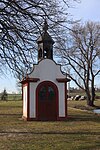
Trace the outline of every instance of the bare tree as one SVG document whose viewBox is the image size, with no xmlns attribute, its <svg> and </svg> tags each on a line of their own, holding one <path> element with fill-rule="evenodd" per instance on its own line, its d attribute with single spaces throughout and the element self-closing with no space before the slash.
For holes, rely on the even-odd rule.
<svg viewBox="0 0 100 150">
<path fill-rule="evenodd" d="M 66 46 L 64 43 L 64 48 L 62 45 L 62 50 L 59 51 L 61 56 L 62 61 L 65 66 L 70 66 L 70 70 L 71 74 L 69 75 L 70 77 L 78 86 L 79 87 L 85 91 L 87 98 L 87 105 L 92 106 L 94 106 L 95 94 L 95 77 L 98 75 L 100 75 L 100 23 L 88 22 L 84 25 L 78 24 L 74 25 L 71 32 L 70 33 L 70 39 L 66 44 Z"/>
<path fill-rule="evenodd" d="M 6 101 L 7 101 L 8 97 L 8 95 L 5 88 L 4 90 L 1 94 L 1 100 Z"/>
<path fill-rule="evenodd" d="M 64 30 L 64 25 L 63 27 L 61 23 L 68 22 L 67 15 L 68 17 L 67 10 L 69 6 L 69 0 L 68 1 L 60 0 L 0 0 L 0 66 L 4 66 L 2 65 L 9 66 L 11 69 L 19 74 L 21 73 L 23 74 L 27 72 L 31 67 L 30 67 L 34 62 L 36 59 L 36 51 L 37 49 L 36 44 L 36 40 L 38 36 L 38 33 L 41 33 L 42 26 L 45 18 L 47 18 L 50 25 L 49 31 L 52 32 L 55 37 L 56 37 L 60 30 L 58 29 L 62 27 Z M 3 72 L 4 67 L 1 67 L 1 72 Z M 76 1 L 80 1 L 78 0 L 71 0 L 71 2 Z"/>
</svg>

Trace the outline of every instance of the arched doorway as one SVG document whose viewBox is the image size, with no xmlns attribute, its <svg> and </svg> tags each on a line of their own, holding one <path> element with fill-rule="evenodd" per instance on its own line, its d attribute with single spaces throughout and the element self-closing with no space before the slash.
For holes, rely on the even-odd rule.
<svg viewBox="0 0 100 150">
<path fill-rule="evenodd" d="M 58 108 L 58 89 L 57 87 L 53 82 L 49 81 L 43 81 L 45 82 L 41 82 L 38 86 L 36 90 L 36 97 L 37 101 L 36 99 L 37 105 L 36 103 L 37 107 L 36 107 L 37 109 L 37 119 L 40 120 L 57 120 Z"/>
</svg>

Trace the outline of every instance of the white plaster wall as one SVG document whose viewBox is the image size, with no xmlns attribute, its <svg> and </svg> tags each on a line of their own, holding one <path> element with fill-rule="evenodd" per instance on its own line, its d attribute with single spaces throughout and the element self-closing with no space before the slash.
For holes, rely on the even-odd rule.
<svg viewBox="0 0 100 150">
<path fill-rule="evenodd" d="M 35 118 L 36 116 L 36 91 L 37 83 L 32 83 L 34 82 L 30 83 L 30 118 Z"/>
<path fill-rule="evenodd" d="M 65 90 L 64 83 L 57 83 L 59 84 L 58 88 L 59 92 L 59 105 L 58 103 L 59 107 L 59 117 L 65 117 Z"/>
<path fill-rule="evenodd" d="M 56 81 L 56 78 L 65 78 L 65 75 L 62 74 L 60 69 L 60 65 L 58 65 L 53 61 L 49 59 L 45 59 L 41 61 L 40 61 L 38 65 L 34 65 L 34 70 L 33 71 L 29 76 L 29 77 L 40 78 L 40 80 L 43 80 L 41 81 L 46 80 Z"/>
<path fill-rule="evenodd" d="M 26 117 L 27 117 L 27 86 L 24 86 L 23 89 L 23 116 Z"/>
<path fill-rule="evenodd" d="M 59 102 L 58 103 L 59 117 L 65 117 L 65 90 L 64 83 L 60 83 L 56 82 L 53 84 L 56 84 L 58 88 L 59 93 L 58 91 L 59 96 L 58 94 L 59 100 L 58 98 Z M 40 85 L 40 83 L 44 81 L 40 81 L 37 83 L 30 83 L 30 118 L 35 118 L 36 116 L 36 89 L 39 83 Z"/>
<path fill-rule="evenodd" d="M 61 70 L 60 69 L 60 65 L 58 65 L 53 61 L 49 59 L 46 59 L 42 60 L 39 64 L 34 66 L 34 70 L 33 71 L 29 76 L 31 78 L 38 78 L 41 80 L 35 83 L 30 83 L 30 116 L 31 118 L 35 118 L 36 116 L 36 89 L 38 85 L 39 84 L 44 81 L 51 81 L 57 85 L 59 94 L 59 117 L 65 117 L 65 92 L 64 83 L 60 83 L 56 81 L 56 78 L 66 78 L 66 76 L 62 74 Z"/>
</svg>

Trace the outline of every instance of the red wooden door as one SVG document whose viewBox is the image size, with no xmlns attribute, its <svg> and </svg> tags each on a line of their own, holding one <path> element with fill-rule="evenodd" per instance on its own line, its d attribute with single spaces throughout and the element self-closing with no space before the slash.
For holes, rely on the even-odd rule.
<svg viewBox="0 0 100 150">
<path fill-rule="evenodd" d="M 49 81 L 47 81 L 40 83 L 40 84 L 37 89 L 37 102 L 38 100 L 37 105 L 38 105 L 37 108 L 38 120 L 57 120 L 57 109 L 58 101 L 57 103 L 58 99 L 58 92 L 57 88 L 55 84 Z"/>
</svg>

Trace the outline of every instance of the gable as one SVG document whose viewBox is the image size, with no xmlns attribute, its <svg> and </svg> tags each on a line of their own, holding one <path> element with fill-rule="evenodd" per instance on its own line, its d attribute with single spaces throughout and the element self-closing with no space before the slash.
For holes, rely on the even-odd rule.
<svg viewBox="0 0 100 150">
<path fill-rule="evenodd" d="M 44 77 L 45 80 L 48 79 L 63 78 L 67 77 L 66 76 L 62 74 L 61 70 L 61 66 L 57 64 L 53 61 L 49 59 L 44 59 L 41 61 L 36 65 L 34 65 L 32 73 L 28 76 L 31 78 L 42 78 L 43 79 Z"/>
</svg>

